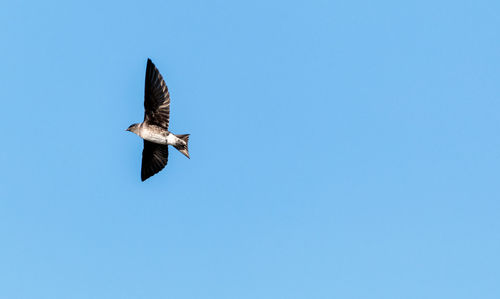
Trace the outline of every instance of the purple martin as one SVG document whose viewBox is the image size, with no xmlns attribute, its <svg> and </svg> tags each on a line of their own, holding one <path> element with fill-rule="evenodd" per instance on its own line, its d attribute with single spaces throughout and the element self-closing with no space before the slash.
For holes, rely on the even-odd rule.
<svg viewBox="0 0 500 299">
<path fill-rule="evenodd" d="M 144 102 L 145 114 L 143 123 L 136 123 L 129 126 L 127 130 L 136 134 L 144 140 L 144 147 L 142 157 L 141 180 L 144 181 L 162 170 L 166 165 L 168 161 L 168 144 L 173 146 L 189 159 L 188 144 L 189 134 L 176 135 L 168 131 L 170 107 L 170 97 L 168 89 L 161 74 L 149 58 L 147 62 L 145 85 L 145 97 Z"/>
</svg>

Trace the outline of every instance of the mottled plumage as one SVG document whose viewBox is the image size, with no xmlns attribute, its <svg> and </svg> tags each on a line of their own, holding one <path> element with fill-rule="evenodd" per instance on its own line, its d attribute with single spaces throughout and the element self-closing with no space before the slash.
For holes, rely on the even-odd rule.
<svg viewBox="0 0 500 299">
<path fill-rule="evenodd" d="M 172 145 L 187 157 L 189 158 L 188 145 L 189 134 L 180 135 L 176 135 L 168 131 L 170 107 L 170 97 L 168 89 L 160 73 L 153 63 L 148 58 L 147 65 L 145 83 L 145 95 L 144 104 L 145 112 L 144 121 L 139 124 L 133 124 L 126 130 L 132 132 L 144 139 L 144 146 L 142 158 L 141 179 L 144 181 L 160 171 L 165 167 L 168 161 L 168 145 Z"/>
</svg>

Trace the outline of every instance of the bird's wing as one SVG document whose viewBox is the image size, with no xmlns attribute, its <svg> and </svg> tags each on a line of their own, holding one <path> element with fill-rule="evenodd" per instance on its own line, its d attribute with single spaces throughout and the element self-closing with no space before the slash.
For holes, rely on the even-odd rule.
<svg viewBox="0 0 500 299">
<path fill-rule="evenodd" d="M 145 81 L 145 101 L 144 99 L 145 114 L 144 121 L 149 124 L 153 124 L 163 128 L 168 129 L 169 123 L 170 101 L 170 97 L 168 89 L 159 71 L 155 66 L 149 58 L 148 58 Z"/>
<path fill-rule="evenodd" d="M 141 179 L 144 181 L 150 177 L 154 175 L 163 169 L 166 165 L 168 161 L 168 145 L 163 145 L 154 143 L 144 140 L 144 147 L 142 157 Z"/>
</svg>

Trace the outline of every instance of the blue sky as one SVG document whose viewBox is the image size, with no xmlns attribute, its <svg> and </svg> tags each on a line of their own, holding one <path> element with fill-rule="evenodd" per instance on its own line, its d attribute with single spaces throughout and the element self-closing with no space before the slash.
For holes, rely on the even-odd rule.
<svg viewBox="0 0 500 299">
<path fill-rule="evenodd" d="M 0 163 L 0 298 L 18 299 L 99 298 L 287 298 L 500 298 L 500 259 L 500 137 L 500 50 L 498 1 L 355 1 L 6 1 L 0 3 L 1 62 L 0 81 L 2 131 Z M 142 142 L 137 136 L 124 131 L 130 124 L 142 121 L 145 65 L 150 56 L 165 77 L 171 93 L 171 130 L 177 134 L 190 133 L 190 161 L 172 149 L 167 169 L 145 182 L 140 181 Z"/>
</svg>

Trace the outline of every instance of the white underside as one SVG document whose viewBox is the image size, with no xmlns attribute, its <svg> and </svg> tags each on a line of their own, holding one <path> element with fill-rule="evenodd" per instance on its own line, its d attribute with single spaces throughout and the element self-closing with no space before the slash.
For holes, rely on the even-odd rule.
<svg viewBox="0 0 500 299">
<path fill-rule="evenodd" d="M 178 137 L 173 134 L 169 134 L 165 137 L 163 134 L 159 134 L 152 132 L 148 130 L 141 130 L 139 136 L 145 140 L 155 143 L 160 144 L 176 145 L 177 144 L 182 143 L 182 142 Z"/>
<path fill-rule="evenodd" d="M 166 139 L 167 144 L 172 145 L 174 145 L 180 143 L 181 140 L 176 136 L 173 134 L 169 134 Z"/>
</svg>

